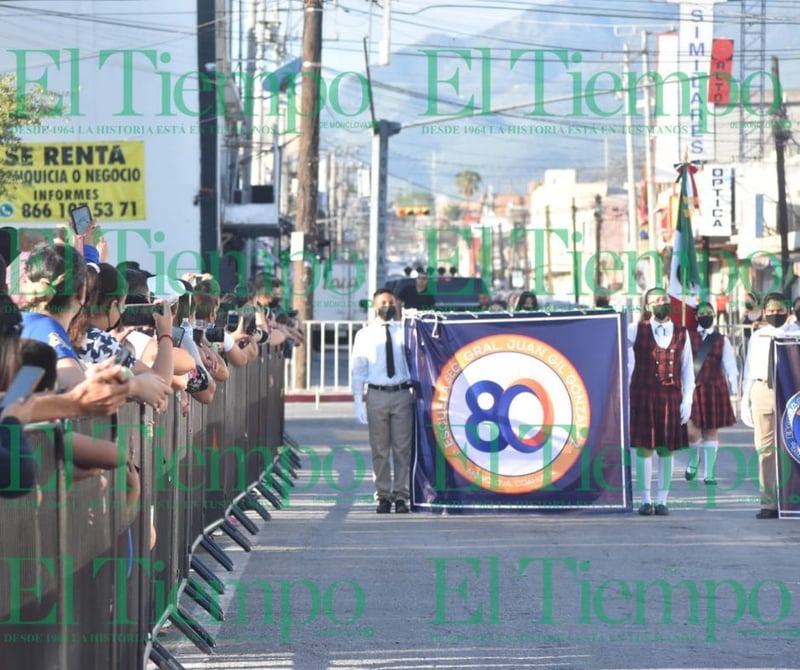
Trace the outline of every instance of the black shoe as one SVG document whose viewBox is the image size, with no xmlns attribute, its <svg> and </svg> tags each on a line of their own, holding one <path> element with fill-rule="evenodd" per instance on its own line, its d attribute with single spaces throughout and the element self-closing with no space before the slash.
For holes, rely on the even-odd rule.
<svg viewBox="0 0 800 670">
<path fill-rule="evenodd" d="M 756 515 L 756 519 L 771 519 L 778 518 L 779 514 L 777 510 L 769 509 L 761 509 Z"/>
<path fill-rule="evenodd" d="M 638 514 L 646 516 L 653 515 L 654 512 L 652 503 L 644 503 L 639 507 Z"/>
<path fill-rule="evenodd" d="M 378 505 L 376 509 L 376 513 L 381 514 L 387 514 L 391 512 L 391 502 L 387 499 L 381 499 L 378 501 Z"/>
<path fill-rule="evenodd" d="M 409 508 L 405 500 L 399 499 L 395 501 L 395 513 L 409 513 Z"/>
<path fill-rule="evenodd" d="M 716 485 L 717 483 L 715 479 L 704 479 L 705 486 L 706 485 Z"/>
<path fill-rule="evenodd" d="M 666 504 L 656 504 L 654 510 L 655 515 L 662 516 L 666 516 L 670 514 L 669 510 Z"/>
<path fill-rule="evenodd" d="M 688 481 L 694 480 L 697 474 L 697 469 L 692 470 L 691 468 L 687 467 L 684 474 L 685 479 Z"/>
</svg>

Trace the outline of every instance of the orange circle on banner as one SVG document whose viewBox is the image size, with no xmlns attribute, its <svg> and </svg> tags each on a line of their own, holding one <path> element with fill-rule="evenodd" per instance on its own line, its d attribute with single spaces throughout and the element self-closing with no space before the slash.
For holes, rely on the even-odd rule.
<svg viewBox="0 0 800 670">
<path fill-rule="evenodd" d="M 588 438 L 591 413 L 587 390 L 582 378 L 575 367 L 558 349 L 538 339 L 518 334 L 485 336 L 462 347 L 443 365 L 437 378 L 431 406 L 431 414 L 437 447 L 454 470 L 468 481 L 483 489 L 510 494 L 530 493 L 556 483 L 575 465 Z M 470 444 L 459 445 L 457 434 L 468 443 L 471 433 L 464 431 L 464 424 L 452 420 L 469 412 L 465 390 L 488 385 L 505 393 L 515 389 L 515 394 L 526 390 L 538 400 L 541 411 L 540 429 L 531 436 L 514 435 L 514 439 L 524 446 L 542 446 L 533 453 L 505 453 L 505 445 L 490 454 L 480 453 Z M 503 432 L 498 426 L 504 422 L 506 431 L 512 430 L 510 415 L 495 416 L 496 435 Z M 493 411 L 504 405 L 491 395 Z"/>
</svg>

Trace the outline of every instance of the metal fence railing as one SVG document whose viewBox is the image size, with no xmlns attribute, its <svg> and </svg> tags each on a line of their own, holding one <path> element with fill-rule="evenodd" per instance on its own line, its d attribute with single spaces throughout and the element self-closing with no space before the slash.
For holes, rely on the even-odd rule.
<svg viewBox="0 0 800 670">
<path fill-rule="evenodd" d="M 305 346 L 294 346 L 291 356 L 285 360 L 285 376 L 287 392 L 305 391 L 343 393 L 349 392 L 351 369 L 351 352 L 355 333 L 367 323 L 363 321 L 309 321 L 304 323 Z M 725 322 L 720 324 L 720 331 L 729 337 L 741 372 L 744 358 L 744 331 L 746 326 Z M 304 377 L 300 380 L 296 380 L 296 372 L 301 356 L 305 365 Z"/>
<path fill-rule="evenodd" d="M 214 647 L 214 640 L 183 606 L 189 597 L 216 618 L 222 617 L 214 594 L 225 590 L 214 570 L 233 567 L 228 555 L 212 538 L 211 530 L 220 529 L 247 551 L 252 549 L 247 534 L 258 530 L 244 510 L 252 510 L 269 520 L 264 500 L 279 508 L 283 491 L 274 479 L 289 479 L 300 464 L 293 449 L 283 446 L 283 354 L 279 348 L 263 348 L 261 357 L 244 368 L 232 368 L 229 381 L 219 385 L 214 401 L 206 407 L 194 402 L 186 416 L 176 401 L 162 415 L 134 402 L 124 406 L 115 417 L 31 426 L 25 432 L 38 464 L 38 487 L 16 498 L 0 498 L 0 631 L 2 667 L 62 670 L 69 668 L 139 669 L 148 658 L 162 668 L 179 667 L 157 639 L 158 628 L 168 619 L 204 652 Z M 120 468 L 76 481 L 71 456 L 71 441 L 76 432 L 117 442 Z M 126 500 L 126 460 L 137 469 L 142 489 L 136 502 Z M 232 514 L 240 524 L 228 521 Z"/>
</svg>

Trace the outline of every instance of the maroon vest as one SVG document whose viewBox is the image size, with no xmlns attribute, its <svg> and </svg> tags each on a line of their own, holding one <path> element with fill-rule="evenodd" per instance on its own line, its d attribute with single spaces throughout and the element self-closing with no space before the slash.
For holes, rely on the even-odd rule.
<svg viewBox="0 0 800 670">
<path fill-rule="evenodd" d="M 673 323 L 673 336 L 667 347 L 663 349 L 657 346 L 649 321 L 641 321 L 638 326 L 634 347 L 635 362 L 631 385 L 639 389 L 652 390 L 665 386 L 682 387 L 681 376 L 682 353 L 686 338 L 686 330 Z"/>
<path fill-rule="evenodd" d="M 707 384 L 719 379 L 722 369 L 722 353 L 724 345 L 724 337 L 715 332 L 716 338 L 710 350 L 704 360 L 702 366 L 695 379 L 696 384 Z M 696 330 L 689 332 L 693 355 L 696 356 L 703 342 L 700 334 Z"/>
</svg>

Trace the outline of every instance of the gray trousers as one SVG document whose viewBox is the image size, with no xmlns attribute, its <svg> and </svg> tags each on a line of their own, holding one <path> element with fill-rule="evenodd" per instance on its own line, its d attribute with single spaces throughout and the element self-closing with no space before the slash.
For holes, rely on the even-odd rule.
<svg viewBox="0 0 800 670">
<path fill-rule="evenodd" d="M 375 486 L 375 499 L 400 500 L 408 501 L 410 497 L 410 465 L 413 428 L 413 409 L 414 397 L 411 390 L 385 391 L 368 389 L 366 404 L 369 436 L 373 467 L 373 479 Z"/>
</svg>

